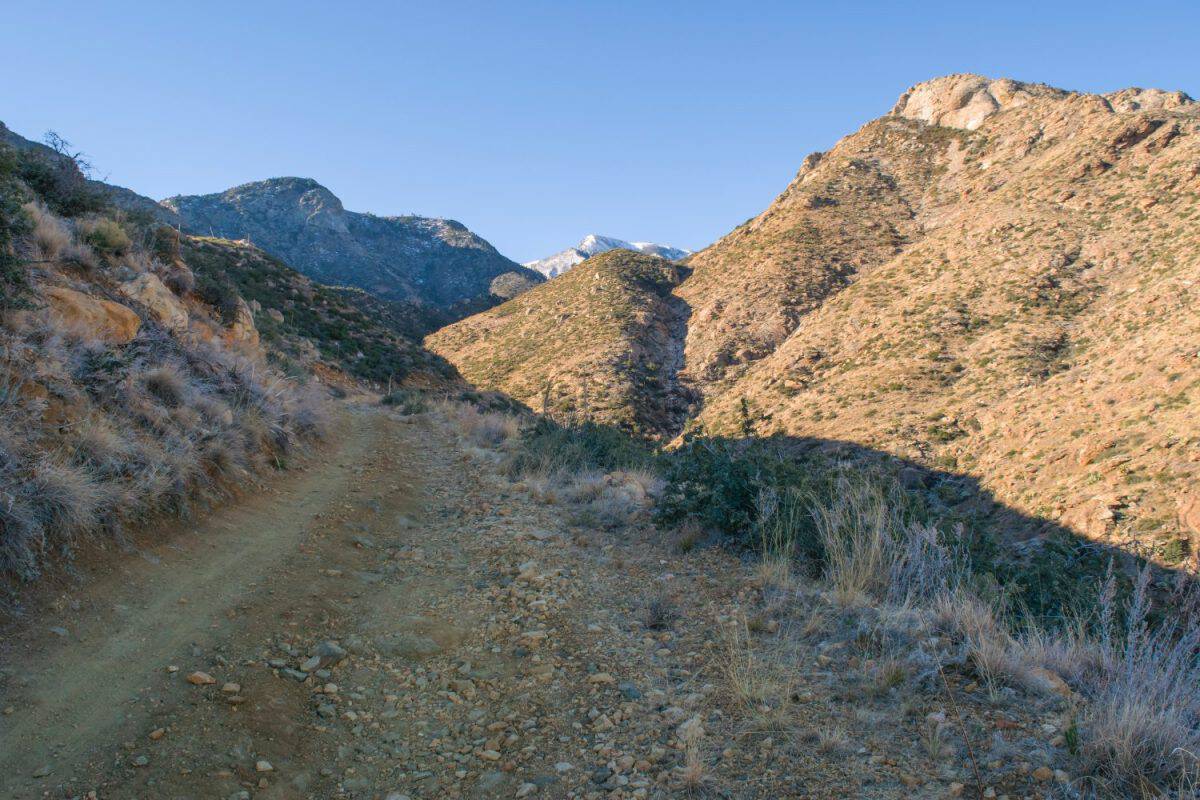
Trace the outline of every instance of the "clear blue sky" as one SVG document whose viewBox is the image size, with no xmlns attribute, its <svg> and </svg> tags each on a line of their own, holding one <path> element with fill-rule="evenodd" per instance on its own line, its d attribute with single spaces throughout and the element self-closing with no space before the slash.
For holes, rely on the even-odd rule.
<svg viewBox="0 0 1200 800">
<path fill-rule="evenodd" d="M 0 120 L 31 139 L 53 128 L 90 154 L 103 176 L 153 197 L 216 191 L 251 180 L 283 175 L 313 176 L 333 190 L 350 209 L 385 214 L 413 212 L 459 219 L 518 261 L 541 257 L 593 232 L 699 249 L 760 210 L 786 185 L 804 157 L 887 111 L 904 88 L 933 76 L 965 70 L 1097 92 L 1138 85 L 1200 93 L 1200 3 L 992 2 L 863 3 L 687 2 L 188 2 L 11 2 L 0 16 Z"/>
</svg>

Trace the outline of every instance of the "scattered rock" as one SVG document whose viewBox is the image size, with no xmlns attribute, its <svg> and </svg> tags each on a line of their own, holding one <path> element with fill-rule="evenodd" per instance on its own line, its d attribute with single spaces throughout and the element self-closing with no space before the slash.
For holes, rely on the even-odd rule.
<svg viewBox="0 0 1200 800">
<path fill-rule="evenodd" d="M 190 683 L 197 686 L 211 685 L 216 683 L 216 679 L 207 673 L 202 671 L 196 671 L 188 675 L 187 680 Z"/>
</svg>

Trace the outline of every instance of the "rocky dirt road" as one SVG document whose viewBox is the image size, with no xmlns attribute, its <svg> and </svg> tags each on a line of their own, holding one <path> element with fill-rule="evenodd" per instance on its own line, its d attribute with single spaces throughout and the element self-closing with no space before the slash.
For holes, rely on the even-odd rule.
<svg viewBox="0 0 1200 800">
<path fill-rule="evenodd" d="M 4 641 L 0 727 L 0 798 L 346 798 L 378 800 L 516 797 L 947 797 L 962 791 L 966 763 L 959 757 L 930 761 L 921 726 L 939 699 L 908 699 L 858 689 L 854 670 L 806 645 L 784 653 L 785 661 L 757 662 L 753 647 L 730 645 L 731 620 L 752 618 L 753 636 L 774 637 L 780 623 L 746 565 L 716 551 L 671 552 L 651 532 L 581 527 L 562 506 L 536 502 L 435 415 L 401 417 L 376 408 L 351 406 L 332 445 L 309 465 L 139 553 L 115 555 L 102 571 L 29 618 Z M 784 627 L 806 626 L 804 611 Z"/>
</svg>

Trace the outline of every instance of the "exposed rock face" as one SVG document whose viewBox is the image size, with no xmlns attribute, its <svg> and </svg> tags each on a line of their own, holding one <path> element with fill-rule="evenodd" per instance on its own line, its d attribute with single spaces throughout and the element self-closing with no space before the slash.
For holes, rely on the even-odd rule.
<svg viewBox="0 0 1200 800">
<path fill-rule="evenodd" d="M 176 333 L 187 331 L 189 323 L 189 316 L 187 310 L 176 296 L 163 283 L 157 276 L 151 273 L 145 273 L 120 285 L 118 290 L 127 297 L 144 305 L 155 319 L 169 330 Z"/>
<path fill-rule="evenodd" d="M 253 313 L 244 299 L 237 297 L 237 304 L 233 317 L 226 327 L 224 336 L 227 343 L 252 347 L 258 347 L 260 336 L 254 321 Z"/>
<path fill-rule="evenodd" d="M 913 87 L 903 94 L 891 112 L 895 115 L 945 127 L 975 130 L 992 114 L 1005 109 L 1021 107 L 1036 97 L 1064 97 L 1067 92 L 1042 85 L 1022 83 L 1008 79 L 992 80 L 979 75 L 963 74 L 935 79 Z"/>
<path fill-rule="evenodd" d="M 457 309 L 464 313 L 485 308 L 512 296 L 492 294 L 492 283 L 502 276 L 512 276 L 500 289 L 510 291 L 522 280 L 529 285 L 542 277 L 500 255 L 491 245 L 456 221 L 421 217 L 382 217 L 346 211 L 337 196 L 311 178 L 278 178 L 232 188 L 220 194 L 172 197 L 162 204 L 179 215 L 186 230 L 196 234 L 249 240 L 308 276 L 326 284 L 357 286 L 385 299 L 423 303 L 441 309 Z"/>
<path fill-rule="evenodd" d="M 43 294 L 49 305 L 50 312 L 63 326 L 88 332 L 111 344 L 123 344 L 132 340 L 140 330 L 141 320 L 133 310 L 118 303 L 93 297 L 65 287 L 45 287 Z"/>
</svg>

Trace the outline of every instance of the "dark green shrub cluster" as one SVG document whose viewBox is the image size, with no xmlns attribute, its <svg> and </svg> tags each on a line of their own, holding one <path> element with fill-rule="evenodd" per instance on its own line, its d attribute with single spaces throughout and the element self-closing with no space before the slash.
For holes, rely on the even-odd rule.
<svg viewBox="0 0 1200 800">
<path fill-rule="evenodd" d="M 60 216 L 73 217 L 104 211 L 109 205 L 109 199 L 100 189 L 88 181 L 81 167 L 88 167 L 79 154 L 69 152 L 69 144 L 55 137 L 64 149 L 56 154 L 31 149 L 18 152 L 16 170 L 18 176 L 49 208 Z"/>
<path fill-rule="evenodd" d="M 15 179 L 18 163 L 15 152 L 9 147 L 0 145 L 0 309 L 19 307 L 25 304 L 28 285 L 24 265 L 13 249 L 14 238 L 29 231 L 30 220 L 22 208 L 20 191 Z"/>
<path fill-rule="evenodd" d="M 563 471 L 579 472 L 589 470 L 611 471 L 626 469 L 642 469 L 654 467 L 658 458 L 648 444 L 613 427 L 590 422 L 563 425 L 544 417 L 538 417 L 523 431 L 520 447 L 510 460 L 510 470 L 515 474 Z"/>
<path fill-rule="evenodd" d="M 658 509 L 657 518 L 661 524 L 675 525 L 690 519 L 736 540 L 745 541 L 752 535 L 757 519 L 756 509 L 760 493 L 768 489 L 779 490 L 806 485 L 805 474 L 795 462 L 783 456 L 771 441 L 737 441 L 715 438 L 694 438 L 662 459 L 663 475 L 667 482 L 667 489 Z"/>
<path fill-rule="evenodd" d="M 423 392 L 405 389 L 399 389 L 386 394 L 380 401 L 382 405 L 392 407 L 407 415 L 424 413 L 428 408 L 428 398 Z"/>
<path fill-rule="evenodd" d="M 117 256 L 125 253 L 132 247 L 132 242 L 127 232 L 115 219 L 101 219 L 87 226 L 85 240 L 98 254 L 108 257 Z"/>
</svg>

